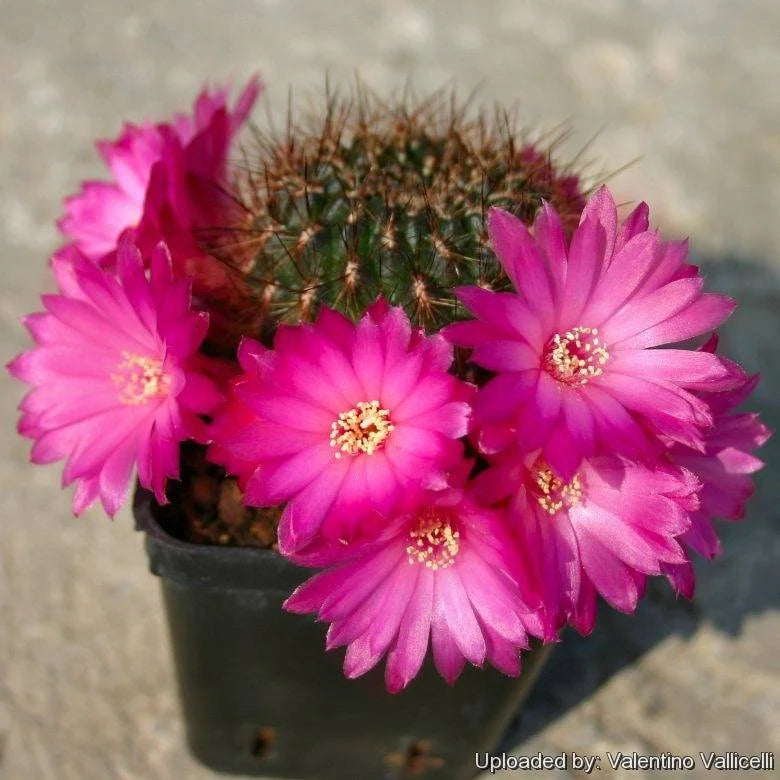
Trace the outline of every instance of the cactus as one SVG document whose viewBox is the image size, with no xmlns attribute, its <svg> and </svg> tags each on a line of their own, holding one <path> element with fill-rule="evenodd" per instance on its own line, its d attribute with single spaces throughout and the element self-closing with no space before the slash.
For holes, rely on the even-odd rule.
<svg viewBox="0 0 780 780">
<path fill-rule="evenodd" d="M 554 166 L 548 153 L 524 140 L 509 112 L 480 110 L 471 116 L 469 102 L 458 102 L 452 93 L 438 92 L 423 100 L 408 98 L 386 103 L 360 86 L 349 98 L 327 92 L 325 110 L 296 122 L 289 113 L 285 132 L 255 130 L 254 149 L 248 148 L 236 195 L 244 213 L 240 222 L 207 243 L 212 253 L 243 273 L 257 315 L 269 324 L 310 320 L 323 303 L 355 318 L 381 293 L 393 304 L 403 306 L 414 324 L 432 331 L 460 316 L 451 287 L 463 284 L 477 284 L 496 291 L 508 287 L 508 281 L 487 244 L 485 218 L 489 206 L 501 206 L 530 223 L 544 197 L 560 211 L 568 228 L 575 227 L 584 203 L 578 176 Z"/>
</svg>

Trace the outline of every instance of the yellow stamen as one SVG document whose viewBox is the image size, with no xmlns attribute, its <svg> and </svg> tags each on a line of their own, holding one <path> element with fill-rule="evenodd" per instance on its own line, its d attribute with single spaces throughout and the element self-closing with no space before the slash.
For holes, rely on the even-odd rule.
<svg viewBox="0 0 780 780">
<path fill-rule="evenodd" d="M 550 515 L 554 515 L 563 508 L 569 509 L 579 504 L 583 494 L 583 489 L 579 475 L 575 475 L 570 482 L 566 483 L 556 476 L 549 466 L 542 461 L 536 468 L 533 477 L 535 488 L 536 498 L 541 507 Z"/>
<path fill-rule="evenodd" d="M 380 408 L 380 403 L 376 400 L 365 402 L 360 402 L 353 408 L 340 414 L 337 420 L 332 423 L 330 437 L 330 446 L 336 449 L 335 456 L 338 460 L 345 453 L 351 455 L 362 453 L 370 455 L 380 448 L 394 428 L 389 417 L 389 410 Z"/>
<path fill-rule="evenodd" d="M 549 340 L 545 353 L 544 367 L 555 379 L 566 384 L 578 386 L 586 384 L 588 380 L 603 373 L 603 366 L 608 362 L 610 355 L 606 348 L 600 341 L 597 328 L 577 326 L 563 334 L 557 333 Z"/>
<path fill-rule="evenodd" d="M 459 551 L 459 531 L 453 529 L 452 521 L 445 515 L 432 508 L 422 511 L 419 517 L 419 524 L 409 532 L 409 543 L 406 548 L 409 565 L 421 564 L 433 570 L 453 566 Z"/>
<path fill-rule="evenodd" d="M 110 375 L 111 380 L 119 389 L 119 399 L 121 403 L 131 405 L 145 404 L 151 399 L 166 395 L 170 389 L 170 376 L 164 372 L 162 360 L 133 353 L 122 351 L 122 361 L 118 363 L 116 372 Z"/>
</svg>

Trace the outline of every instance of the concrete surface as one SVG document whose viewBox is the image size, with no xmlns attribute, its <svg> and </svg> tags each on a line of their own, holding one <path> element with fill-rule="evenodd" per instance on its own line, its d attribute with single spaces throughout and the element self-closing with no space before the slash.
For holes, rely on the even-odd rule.
<svg viewBox="0 0 780 780">
<path fill-rule="evenodd" d="M 384 93 L 400 86 L 410 73 L 422 91 L 453 79 L 465 92 L 480 82 L 485 100 L 518 101 L 529 126 L 569 123 L 574 132 L 561 155 L 572 155 L 597 133 L 586 153 L 598 171 L 642 158 L 612 181 L 620 197 L 650 201 L 656 222 L 670 235 L 688 234 L 714 285 L 738 295 L 743 307 L 724 330 L 727 350 L 765 377 L 755 401 L 775 430 L 780 419 L 780 365 L 776 344 L 780 321 L 780 150 L 778 98 L 780 7 L 770 0 L 532 2 L 304 2 L 272 0 L 78 2 L 74 0 L 0 0 L 0 247 L 0 344 L 4 362 L 27 343 L 16 318 L 37 307 L 37 294 L 49 285 L 45 260 L 58 241 L 53 225 L 62 196 L 75 190 L 81 179 L 102 174 L 91 140 L 115 135 L 123 118 L 163 117 L 187 105 L 203 80 L 263 72 L 272 111 L 283 108 L 289 83 L 298 91 L 320 87 L 326 67 L 335 81 L 359 75 Z M 96 511 L 76 522 L 58 488 L 59 468 L 28 468 L 27 445 L 12 434 L 21 389 L 3 375 L 0 481 L 0 776 L 14 780 L 53 778 L 67 780 L 209 778 L 185 753 L 157 584 L 147 573 L 142 546 L 126 511 L 112 524 Z M 596 636 L 586 643 L 572 638 L 559 647 L 513 735 L 512 753 L 575 751 L 602 755 L 602 776 L 607 776 L 606 750 L 685 753 L 708 750 L 755 752 L 780 747 L 778 543 L 778 444 L 763 452 L 769 462 L 745 526 L 724 529 L 726 554 L 713 565 L 699 565 L 700 589 L 692 605 L 674 602 L 665 587 L 655 588 L 635 619 L 603 614 Z"/>
</svg>

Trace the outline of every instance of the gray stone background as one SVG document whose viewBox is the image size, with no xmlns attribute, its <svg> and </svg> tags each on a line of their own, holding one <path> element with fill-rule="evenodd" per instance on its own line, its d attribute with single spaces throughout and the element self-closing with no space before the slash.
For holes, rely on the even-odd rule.
<svg viewBox="0 0 780 780">
<path fill-rule="evenodd" d="M 17 317 L 38 307 L 37 293 L 51 286 L 44 261 L 59 241 L 53 226 L 62 198 L 84 178 L 103 175 L 91 141 L 116 135 L 122 119 L 161 118 L 188 105 L 203 80 L 263 73 L 271 110 L 282 110 L 291 84 L 298 93 L 321 87 L 326 67 L 335 81 L 351 79 L 355 72 L 383 93 L 399 87 L 410 74 L 421 91 L 453 81 L 466 92 L 479 83 L 485 101 L 518 102 L 527 125 L 546 129 L 565 121 L 573 130 L 561 158 L 575 154 L 596 133 L 586 153 L 596 173 L 641 158 L 611 182 L 622 200 L 648 199 L 655 220 L 668 235 L 687 234 L 714 287 L 738 296 L 742 307 L 723 330 L 726 350 L 765 377 L 754 402 L 776 430 L 780 414 L 777 340 L 780 323 L 780 145 L 778 100 L 780 9 L 773 0 L 645 0 L 458 2 L 307 2 L 291 0 L 155 1 L 0 0 L 0 272 L 0 333 L 3 362 L 27 345 Z M 160 599 L 128 511 L 111 523 L 97 511 L 75 521 L 58 487 L 59 469 L 27 466 L 28 445 L 13 434 L 20 388 L 3 375 L 0 529 L 0 776 L 11 779 L 211 778 L 185 754 Z M 725 554 L 715 564 L 699 566 L 699 589 L 692 605 L 675 601 L 665 586 L 654 588 L 635 619 L 603 613 L 595 637 L 585 642 L 569 636 L 555 654 L 514 733 L 514 752 L 615 751 L 694 753 L 699 750 L 754 752 L 780 747 L 780 725 L 777 442 L 763 450 L 768 463 L 745 525 L 724 528 Z"/>
</svg>

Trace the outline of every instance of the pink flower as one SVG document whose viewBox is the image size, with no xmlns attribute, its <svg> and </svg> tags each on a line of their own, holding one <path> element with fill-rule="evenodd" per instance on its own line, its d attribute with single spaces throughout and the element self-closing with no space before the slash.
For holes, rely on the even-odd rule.
<svg viewBox="0 0 780 780">
<path fill-rule="evenodd" d="M 703 281 L 694 267 L 685 265 L 686 242 L 663 243 L 647 227 L 647 205 L 641 204 L 619 228 L 613 198 L 604 186 L 589 200 L 568 248 L 557 212 L 545 204 L 535 223 L 533 238 L 522 222 L 502 210 L 491 210 L 489 227 L 494 249 L 518 293 L 496 293 L 476 287 L 460 288 L 457 295 L 478 320 L 454 323 L 445 330 L 445 336 L 460 346 L 473 347 L 472 361 L 497 374 L 478 392 L 474 412 L 477 440 L 484 453 L 498 452 L 514 442 L 527 452 L 542 448 L 544 458 L 563 479 L 571 480 L 582 458 L 618 452 L 634 459 L 654 455 L 661 434 L 699 450 L 703 447 L 703 431 L 713 423 L 709 406 L 692 391 L 730 389 L 745 379 L 741 369 L 723 358 L 699 351 L 650 348 L 684 340 L 713 329 L 731 313 L 735 304 L 724 296 L 702 293 Z"/>
<path fill-rule="evenodd" d="M 214 428 L 215 445 L 209 457 L 238 471 L 249 505 L 268 506 L 288 502 L 279 527 L 280 547 L 287 554 L 300 550 L 320 531 L 324 540 L 354 540 L 392 511 L 406 491 L 416 486 L 444 487 L 446 469 L 462 456 L 461 438 L 468 428 L 470 387 L 448 373 L 453 358 L 452 349 L 439 335 L 427 337 L 420 331 L 413 331 L 403 310 L 380 300 L 355 324 L 334 310 L 323 308 L 316 323 L 278 328 L 273 352 L 252 341 L 244 344 L 239 355 L 245 372 L 235 383 L 233 397 Z M 245 404 L 255 417 L 242 427 L 225 423 L 225 415 L 237 415 L 235 403 Z"/>
<path fill-rule="evenodd" d="M 651 468 L 605 456 L 584 460 L 570 480 L 559 479 L 541 456 L 531 455 L 505 459 L 478 476 L 479 494 L 494 501 L 510 497 L 509 517 L 527 568 L 544 607 L 545 639 L 552 639 L 568 618 L 584 634 L 593 629 L 596 590 L 615 608 L 632 613 L 643 592 L 646 575 L 666 574 L 666 566 L 684 563 L 687 558 L 677 539 L 691 528 L 690 513 L 698 508 L 700 482 L 687 470 L 661 464 Z"/>
<path fill-rule="evenodd" d="M 239 443 L 258 421 L 257 415 L 249 405 L 239 398 L 237 392 L 231 392 L 231 388 L 250 382 L 262 382 L 260 367 L 266 349 L 256 341 L 244 337 L 238 348 L 238 361 L 241 368 L 245 372 L 243 376 L 234 377 L 232 382 L 228 384 L 228 403 L 224 404 L 219 413 L 210 426 L 209 435 L 211 443 L 208 453 L 208 460 L 223 466 L 229 474 L 243 475 L 241 481 L 244 486 L 246 478 L 253 473 L 256 467 L 255 458 L 245 454 L 245 450 Z"/>
<path fill-rule="evenodd" d="M 479 667 L 487 660 L 504 673 L 515 676 L 520 673 L 519 648 L 527 647 L 526 630 L 537 622 L 522 597 L 517 581 L 509 573 L 512 549 L 503 512 L 481 508 L 466 489 L 452 488 L 424 494 L 416 508 L 387 520 L 381 533 L 369 543 L 350 547 L 345 559 L 299 586 L 283 606 L 294 613 L 317 613 L 321 620 L 330 622 L 326 645 L 328 649 L 347 645 L 343 673 L 351 679 L 368 672 L 387 653 L 385 680 L 389 692 L 399 692 L 417 675 L 431 641 L 435 666 L 448 683 L 454 683 L 467 661 Z"/>
<path fill-rule="evenodd" d="M 80 193 L 65 199 L 65 214 L 59 222 L 60 229 L 87 258 L 100 263 L 110 262 L 114 258 L 119 239 L 124 230 L 137 227 L 144 216 L 148 189 L 154 168 L 163 159 L 166 145 L 175 142 L 182 152 L 191 191 L 184 189 L 177 193 L 176 202 L 192 201 L 196 206 L 189 206 L 195 217 L 208 220 L 206 203 L 214 201 L 213 191 L 225 179 L 227 155 L 230 142 L 248 115 L 260 89 L 259 81 L 253 77 L 244 89 L 231 113 L 227 107 L 227 90 L 223 88 L 211 92 L 204 90 L 196 100 L 192 116 L 178 115 L 172 123 L 132 125 L 128 123 L 115 141 L 100 141 L 96 146 L 112 173 L 113 181 L 89 181 L 84 183 Z"/>
<path fill-rule="evenodd" d="M 168 251 L 162 244 L 152 256 L 150 277 L 145 276 L 142 258 L 134 246 L 124 242 L 118 252 L 118 276 L 105 272 L 71 248 L 53 258 L 52 265 L 61 294 L 42 296 L 47 312 L 26 316 L 25 324 L 39 346 L 18 356 L 7 366 L 12 375 L 34 386 L 21 403 L 20 433 L 35 440 L 30 461 L 41 464 L 66 459 L 62 483 L 77 483 L 72 510 L 79 515 L 100 496 L 105 511 L 112 517 L 125 499 L 135 464 L 141 485 L 154 490 L 159 502 L 165 502 L 165 478 L 179 476 L 179 441 L 205 433 L 198 414 L 211 412 L 221 397 L 212 381 L 191 367 L 208 325 L 208 315 L 190 312 L 189 282 L 173 279 Z"/>
<path fill-rule="evenodd" d="M 691 527 L 680 537 L 685 545 L 710 560 L 721 553 L 721 545 L 712 522 L 716 517 L 730 522 L 744 519 L 745 504 L 755 490 L 752 475 L 763 467 L 763 462 L 751 453 L 769 440 L 770 432 L 755 413 L 734 413 L 734 409 L 752 393 L 758 383 L 759 375 L 754 375 L 733 391 L 703 395 L 713 414 L 714 426 L 705 432 L 703 453 L 675 442 L 670 448 L 667 456 L 671 462 L 692 472 L 702 482 L 701 507 L 691 514 Z M 669 567 L 667 574 L 677 591 L 689 598 L 693 595 L 695 580 L 692 564 L 688 560 L 683 564 Z M 714 351 L 716 341 L 706 347 Z"/>
</svg>

